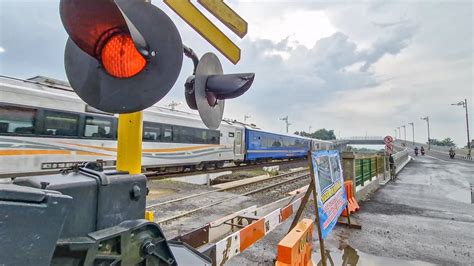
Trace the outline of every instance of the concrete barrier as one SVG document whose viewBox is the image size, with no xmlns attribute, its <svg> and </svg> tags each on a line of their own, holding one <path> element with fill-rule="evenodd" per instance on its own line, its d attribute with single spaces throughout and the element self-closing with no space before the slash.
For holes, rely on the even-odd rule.
<svg viewBox="0 0 474 266">
<path fill-rule="evenodd" d="M 392 155 L 392 156 L 394 160 L 395 168 L 395 173 L 397 174 L 410 162 L 411 158 L 409 155 L 407 148 L 404 149 Z"/>
</svg>

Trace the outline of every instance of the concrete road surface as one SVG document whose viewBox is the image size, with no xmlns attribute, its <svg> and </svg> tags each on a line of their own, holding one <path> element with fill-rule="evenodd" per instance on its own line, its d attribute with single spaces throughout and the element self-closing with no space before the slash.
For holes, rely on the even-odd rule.
<svg viewBox="0 0 474 266">
<path fill-rule="evenodd" d="M 360 231 L 350 230 L 348 242 L 352 247 L 366 253 L 400 259 L 417 260 L 444 265 L 474 265 L 474 206 L 471 202 L 471 183 L 474 187 L 474 163 L 460 160 L 451 160 L 446 157 L 430 153 L 429 156 L 418 156 L 399 174 L 397 179 L 378 190 L 371 200 L 361 204 L 361 210 L 357 215 L 363 227 Z"/>
</svg>

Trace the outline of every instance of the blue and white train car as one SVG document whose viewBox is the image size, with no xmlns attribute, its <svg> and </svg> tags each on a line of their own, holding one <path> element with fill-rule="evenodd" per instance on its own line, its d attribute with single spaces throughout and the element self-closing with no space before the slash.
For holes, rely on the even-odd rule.
<svg viewBox="0 0 474 266">
<path fill-rule="evenodd" d="M 306 156 L 311 147 L 311 140 L 308 138 L 297 136 L 278 134 L 250 128 L 245 128 L 245 144 L 246 150 L 245 161 L 249 162 L 268 161 L 274 159 L 283 159 L 302 158 Z"/>
</svg>

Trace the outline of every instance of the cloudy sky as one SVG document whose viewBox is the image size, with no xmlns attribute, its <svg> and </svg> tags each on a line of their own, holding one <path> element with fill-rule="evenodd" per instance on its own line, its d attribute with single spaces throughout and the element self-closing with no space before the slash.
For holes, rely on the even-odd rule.
<svg viewBox="0 0 474 266">
<path fill-rule="evenodd" d="M 337 136 L 393 135 L 395 127 L 407 124 L 407 137 L 411 140 L 411 129 L 407 123 L 415 121 L 415 138 L 419 141 L 426 140 L 426 123 L 419 118 L 428 115 L 431 121 L 431 137 L 439 139 L 451 136 L 458 145 L 465 145 L 466 137 L 464 109 L 449 105 L 466 98 L 470 103 L 471 124 L 474 124 L 473 83 L 474 68 L 473 1 L 261 1 L 249 1 L 227 0 L 228 5 L 238 12 L 249 24 L 248 36 L 240 39 L 216 20 L 212 19 L 242 50 L 242 59 L 236 66 L 230 63 L 159 0 L 152 2 L 168 14 L 178 26 L 184 43 L 201 55 L 209 51 L 217 53 L 223 63 L 225 72 L 256 72 L 256 79 L 250 91 L 243 96 L 226 104 L 225 117 L 242 120 L 245 114 L 253 116 L 248 120 L 267 130 L 283 131 L 286 125 L 278 119 L 288 115 L 291 123 L 290 131 L 325 128 L 334 129 Z M 58 17 L 58 1 L 35 0 L 0 0 L 0 74 L 22 78 L 43 75 L 65 80 L 63 52 L 67 36 Z M 181 75 L 173 89 L 158 105 L 164 106 L 172 101 L 183 101 L 183 82 L 191 72 L 192 63 L 185 59 Z M 178 106 L 179 110 L 189 110 L 185 104 Z M 474 129 L 470 137 L 474 138 Z"/>
</svg>

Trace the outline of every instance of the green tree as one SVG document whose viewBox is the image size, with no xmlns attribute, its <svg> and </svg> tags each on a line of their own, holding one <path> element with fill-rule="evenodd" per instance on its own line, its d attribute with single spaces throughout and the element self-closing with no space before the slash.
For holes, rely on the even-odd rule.
<svg viewBox="0 0 474 266">
<path fill-rule="evenodd" d="M 331 140 L 336 139 L 336 137 L 334 133 L 334 130 L 327 130 L 324 128 L 322 129 L 320 129 L 310 135 L 314 138 L 324 140 Z"/>
<path fill-rule="evenodd" d="M 297 132 L 299 131 L 294 132 L 294 134 L 302 136 L 307 137 L 324 140 L 331 140 L 336 139 L 336 137 L 334 133 L 334 130 L 328 130 L 324 128 L 323 128 L 311 133 L 308 133 L 304 131 Z"/>
<path fill-rule="evenodd" d="M 430 139 L 430 143 L 431 145 L 440 146 L 450 147 L 454 147 L 456 146 L 452 139 L 448 137 L 440 141 L 441 140 L 434 139 Z"/>
</svg>

